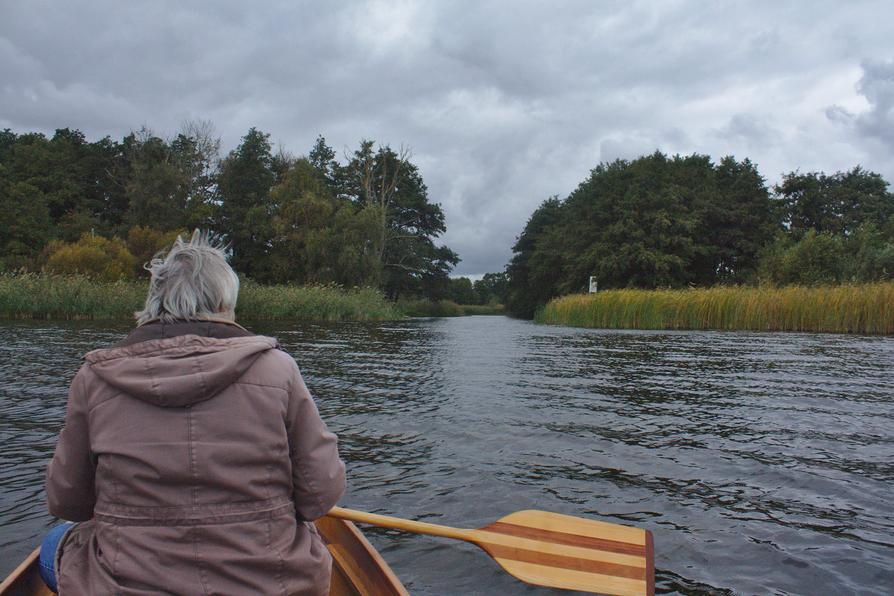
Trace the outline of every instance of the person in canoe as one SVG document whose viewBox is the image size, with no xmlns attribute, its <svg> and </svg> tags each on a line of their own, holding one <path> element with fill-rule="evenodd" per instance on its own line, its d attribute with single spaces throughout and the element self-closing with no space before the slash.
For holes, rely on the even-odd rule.
<svg viewBox="0 0 894 596">
<path fill-rule="evenodd" d="M 41 554 L 41 574 L 62 594 L 328 594 L 331 557 L 311 521 L 322 516 L 342 497 L 346 471 L 337 451 L 337 438 L 325 426 L 295 362 L 272 338 L 253 334 L 234 322 L 239 282 L 221 247 L 198 229 L 187 242 L 179 237 L 168 253 L 146 265 L 152 275 L 144 309 L 137 313 L 137 329 L 115 346 L 88 352 L 70 387 L 66 418 L 46 477 L 49 513 L 75 523 L 58 526 L 45 539 Z"/>
</svg>

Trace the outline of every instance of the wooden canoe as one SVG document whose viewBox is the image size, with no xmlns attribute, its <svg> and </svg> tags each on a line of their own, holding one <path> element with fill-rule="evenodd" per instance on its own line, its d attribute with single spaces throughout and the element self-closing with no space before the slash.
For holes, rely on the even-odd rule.
<svg viewBox="0 0 894 596">
<path fill-rule="evenodd" d="M 409 596 L 407 591 L 389 566 L 352 522 L 326 516 L 315 522 L 332 555 L 333 561 L 330 596 Z M 40 578 L 38 571 L 38 559 L 39 549 L 35 549 L 0 585 L 0 596 L 54 596 Z"/>
</svg>

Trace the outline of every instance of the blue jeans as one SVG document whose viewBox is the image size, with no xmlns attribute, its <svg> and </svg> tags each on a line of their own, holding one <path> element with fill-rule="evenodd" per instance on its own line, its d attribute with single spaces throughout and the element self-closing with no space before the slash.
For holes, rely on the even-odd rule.
<svg viewBox="0 0 894 596">
<path fill-rule="evenodd" d="M 53 592 L 58 593 L 55 565 L 56 554 L 60 543 L 66 533 L 74 524 L 71 522 L 63 522 L 50 530 L 42 542 L 39 557 L 39 574 L 46 584 Z"/>
</svg>

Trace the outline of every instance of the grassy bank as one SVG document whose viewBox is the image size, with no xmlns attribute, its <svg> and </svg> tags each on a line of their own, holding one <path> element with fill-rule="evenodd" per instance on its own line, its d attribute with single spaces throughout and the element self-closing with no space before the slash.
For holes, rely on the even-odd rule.
<svg viewBox="0 0 894 596">
<path fill-rule="evenodd" d="M 757 287 L 721 287 L 679 290 L 612 290 L 584 295 L 572 295 L 554 299 L 536 314 L 535 320 L 542 323 L 595 328 L 755 330 L 829 332 L 871 334 L 894 334 L 894 283 L 817 287 L 794 286 L 781 288 Z"/>
<path fill-rule="evenodd" d="M 0 318 L 13 319 L 131 319 L 134 312 L 142 307 L 147 291 L 147 283 L 138 281 L 100 282 L 81 276 L 64 276 L 33 274 L 0 274 Z M 264 286 L 246 282 L 240 290 L 236 317 L 248 320 L 296 319 L 329 321 L 346 320 L 384 320 L 401 318 L 402 314 L 376 290 L 367 288 L 346 290 L 330 286 L 292 286 L 286 285 Z"/>
<path fill-rule="evenodd" d="M 502 305 L 463 305 L 447 300 L 436 301 L 420 300 L 400 300 L 397 304 L 398 309 L 407 316 L 412 317 L 453 317 L 473 315 L 500 315 L 505 313 Z"/>
</svg>

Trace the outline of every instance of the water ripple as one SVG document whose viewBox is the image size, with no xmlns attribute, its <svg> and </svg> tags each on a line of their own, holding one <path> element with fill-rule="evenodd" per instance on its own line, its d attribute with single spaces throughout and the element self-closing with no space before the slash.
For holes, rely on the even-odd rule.
<svg viewBox="0 0 894 596">
<path fill-rule="evenodd" d="M 261 324 L 255 330 L 276 336 L 298 361 L 330 427 L 338 433 L 350 476 L 346 505 L 377 512 L 468 527 L 482 526 L 514 510 L 538 508 L 644 526 L 656 534 L 658 592 L 688 594 L 817 593 L 887 594 L 894 583 L 894 515 L 889 504 L 894 473 L 894 339 L 832 335 L 696 332 L 601 331 L 539 326 L 494 316 L 375 324 Z M 125 328 L 91 328 L 88 324 L 14 323 L 0 328 L 0 481 L 1 574 L 10 571 L 51 523 L 43 508 L 43 471 L 62 421 L 67 385 L 85 351 L 114 341 Z M 472 546 L 371 528 L 367 533 L 414 594 L 545 594 L 554 592 L 517 583 Z"/>
</svg>

